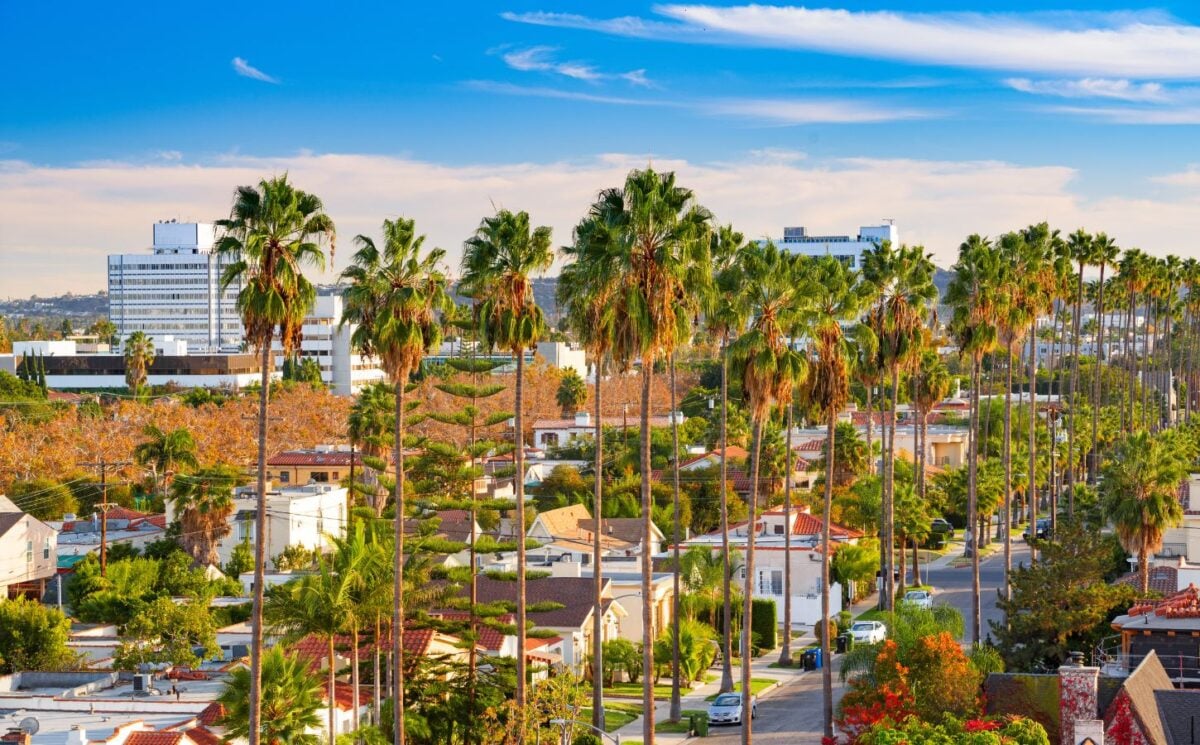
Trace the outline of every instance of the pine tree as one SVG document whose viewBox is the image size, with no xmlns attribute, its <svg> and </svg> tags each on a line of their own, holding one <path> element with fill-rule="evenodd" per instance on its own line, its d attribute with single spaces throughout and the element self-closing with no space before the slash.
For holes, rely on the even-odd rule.
<svg viewBox="0 0 1200 745">
<path fill-rule="evenodd" d="M 44 355 L 38 354 L 37 377 L 37 382 L 43 393 L 43 394 L 47 393 L 46 370 L 44 359 Z"/>
</svg>

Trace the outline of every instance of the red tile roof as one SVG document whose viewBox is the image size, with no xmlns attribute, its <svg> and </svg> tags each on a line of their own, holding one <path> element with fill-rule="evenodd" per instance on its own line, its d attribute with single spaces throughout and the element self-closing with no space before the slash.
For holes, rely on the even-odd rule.
<svg viewBox="0 0 1200 745">
<path fill-rule="evenodd" d="M 167 527 L 167 519 L 165 514 L 155 514 L 157 515 L 152 515 L 146 518 L 146 522 L 160 528 L 165 530 Z"/>
<path fill-rule="evenodd" d="M 107 520 L 127 520 L 131 521 L 150 517 L 150 513 L 144 513 L 121 506 L 117 506 L 108 510 L 107 515 Z"/>
<path fill-rule="evenodd" d="M 1157 616 L 1165 618 L 1200 618 L 1200 590 L 1193 584 L 1189 584 L 1186 588 L 1159 601 L 1146 601 L 1138 603 L 1129 609 L 1128 615 L 1135 616 L 1153 612 Z"/>
<path fill-rule="evenodd" d="M 211 726 L 220 724 L 226 714 L 225 706 L 218 702 L 214 702 L 209 705 L 197 715 L 197 719 L 202 725 Z"/>
<path fill-rule="evenodd" d="M 819 438 L 804 442 L 794 448 L 795 450 L 807 452 L 821 452 L 824 450 L 825 442 L 825 438 Z"/>
<path fill-rule="evenodd" d="M 204 727 L 194 727 L 185 731 L 188 738 L 192 740 L 197 745 L 223 745 L 224 740 Z"/>
<path fill-rule="evenodd" d="M 502 648 L 505 636 L 501 631 L 485 624 L 477 617 L 477 629 L 478 637 L 477 646 L 492 652 L 497 652 Z M 466 612 L 450 611 L 441 611 L 431 614 L 433 617 L 466 625 L 470 619 L 470 614 Z M 502 624 L 514 624 L 514 617 L 510 614 L 503 614 L 490 620 Z"/>
<path fill-rule="evenodd" d="M 125 741 L 126 745 L 178 745 L 184 741 L 184 733 L 178 732 L 133 732 Z"/>
<path fill-rule="evenodd" d="M 339 682 L 335 682 L 334 696 L 337 707 L 344 710 L 353 710 L 353 705 L 354 687 L 348 683 Z M 359 707 L 368 706 L 373 700 L 369 686 L 359 686 Z M 327 685 L 322 685 L 322 692 L 327 696 Z"/>
<path fill-rule="evenodd" d="M 267 465 L 272 466 L 338 466 L 349 467 L 351 460 L 351 453 L 347 451 L 327 451 L 296 450 L 277 453 L 268 460 Z M 354 465 L 363 465 L 363 460 L 360 452 L 354 452 Z"/>
</svg>

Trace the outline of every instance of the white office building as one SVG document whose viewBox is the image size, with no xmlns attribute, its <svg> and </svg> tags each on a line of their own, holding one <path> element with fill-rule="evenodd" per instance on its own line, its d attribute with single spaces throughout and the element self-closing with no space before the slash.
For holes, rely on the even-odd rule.
<svg viewBox="0 0 1200 745">
<path fill-rule="evenodd" d="M 302 339 L 298 358 L 313 358 L 320 367 L 323 382 L 337 395 L 352 395 L 366 385 L 385 380 L 387 376 L 374 358 L 361 355 L 351 346 L 351 336 L 357 326 L 353 324 L 340 325 L 345 307 L 340 288 L 322 288 L 302 327 Z M 284 359 L 281 346 L 276 344 L 276 365 L 281 371 Z"/>
<path fill-rule="evenodd" d="M 861 270 L 861 254 L 888 240 L 894 248 L 900 245 L 898 230 L 893 223 L 876 226 L 860 226 L 857 236 L 843 235 L 810 235 L 806 227 L 784 227 L 782 239 L 775 241 L 776 245 L 794 254 L 818 257 L 828 255 L 843 261 L 852 269 Z"/>
<path fill-rule="evenodd" d="M 215 240 L 214 225 L 206 223 L 180 223 L 173 220 L 153 224 L 153 245 L 151 253 L 117 254 L 108 256 L 109 318 L 123 339 L 138 330 L 153 338 L 168 336 L 187 341 L 193 350 L 213 351 L 238 347 L 243 341 L 242 325 L 236 309 L 236 298 L 241 286 L 231 286 L 222 292 L 220 285 L 221 274 L 231 260 L 218 258 L 213 251 Z"/>
</svg>

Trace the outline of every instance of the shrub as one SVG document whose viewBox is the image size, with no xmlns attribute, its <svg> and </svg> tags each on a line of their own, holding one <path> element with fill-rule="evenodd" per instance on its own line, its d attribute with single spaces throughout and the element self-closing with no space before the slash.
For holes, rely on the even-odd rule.
<svg viewBox="0 0 1200 745">
<path fill-rule="evenodd" d="M 760 648 L 770 650 L 775 648 L 777 644 L 777 620 L 776 605 L 773 599 L 753 599 L 751 609 L 751 622 L 750 627 L 752 634 L 751 640 L 755 640 L 753 634 L 758 636 L 757 644 Z"/>
<path fill-rule="evenodd" d="M 838 613 L 836 621 L 839 633 L 849 630 L 853 622 L 853 615 L 851 611 L 843 610 Z"/>
<path fill-rule="evenodd" d="M 828 627 L 831 642 L 841 632 L 841 628 L 836 620 L 830 619 L 828 623 Z M 819 620 L 814 626 L 813 631 L 815 637 L 818 643 L 822 642 L 823 634 L 822 624 Z"/>
<path fill-rule="evenodd" d="M 582 733 L 575 736 L 572 741 L 572 745 L 602 745 L 602 742 L 598 736 L 591 733 Z"/>
</svg>

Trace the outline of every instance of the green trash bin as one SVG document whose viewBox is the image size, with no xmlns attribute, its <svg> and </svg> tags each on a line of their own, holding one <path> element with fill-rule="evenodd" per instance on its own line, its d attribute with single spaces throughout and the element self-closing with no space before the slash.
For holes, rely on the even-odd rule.
<svg viewBox="0 0 1200 745">
<path fill-rule="evenodd" d="M 704 712 L 692 714 L 692 729 L 695 736 L 700 737 L 707 737 L 709 728 L 708 715 Z"/>
</svg>

